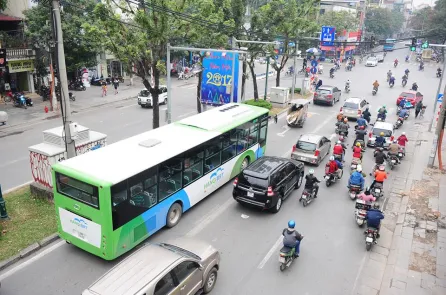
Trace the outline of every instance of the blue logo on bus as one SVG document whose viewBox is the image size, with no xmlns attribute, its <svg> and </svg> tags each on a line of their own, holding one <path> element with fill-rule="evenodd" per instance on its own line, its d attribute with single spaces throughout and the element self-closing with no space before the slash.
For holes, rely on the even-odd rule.
<svg viewBox="0 0 446 295">
<path fill-rule="evenodd" d="M 83 219 L 79 218 L 75 218 L 71 220 L 71 224 L 72 223 L 77 226 L 83 229 L 87 229 L 88 225 L 87 224 Z"/>
<path fill-rule="evenodd" d="M 224 169 L 220 167 L 210 175 L 209 181 L 206 184 L 205 182 L 204 188 L 206 189 L 215 184 L 223 178 L 224 173 Z"/>
</svg>

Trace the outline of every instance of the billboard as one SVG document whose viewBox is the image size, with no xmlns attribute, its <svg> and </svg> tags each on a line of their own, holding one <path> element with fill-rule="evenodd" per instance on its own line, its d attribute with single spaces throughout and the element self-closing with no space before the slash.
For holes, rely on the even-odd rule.
<svg viewBox="0 0 446 295">
<path fill-rule="evenodd" d="M 323 26 L 322 29 L 321 34 L 321 38 L 320 40 L 323 46 L 333 46 L 335 38 L 336 33 L 336 29 L 333 27 Z"/>
<path fill-rule="evenodd" d="M 235 77 L 233 85 L 234 85 L 234 93 L 233 102 L 237 102 L 238 88 L 239 65 L 238 54 L 217 52 L 211 52 L 203 61 L 203 77 L 201 87 L 201 101 L 203 104 L 214 105 L 216 106 L 230 103 L 232 78 L 232 68 L 233 56 L 235 59 L 235 69 L 234 73 Z"/>
</svg>

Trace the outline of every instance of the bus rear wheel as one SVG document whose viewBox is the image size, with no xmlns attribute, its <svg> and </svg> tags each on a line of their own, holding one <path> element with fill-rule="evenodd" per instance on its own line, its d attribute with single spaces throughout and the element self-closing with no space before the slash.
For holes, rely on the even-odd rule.
<svg viewBox="0 0 446 295">
<path fill-rule="evenodd" d="M 178 203 L 174 203 L 170 208 L 167 214 L 167 217 L 166 224 L 168 228 L 171 228 L 177 225 L 179 222 L 181 218 L 182 214 L 182 206 Z"/>
</svg>

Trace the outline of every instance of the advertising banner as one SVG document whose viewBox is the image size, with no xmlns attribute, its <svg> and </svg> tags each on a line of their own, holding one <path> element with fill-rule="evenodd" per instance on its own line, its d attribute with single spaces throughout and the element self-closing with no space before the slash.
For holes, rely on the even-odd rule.
<svg viewBox="0 0 446 295">
<path fill-rule="evenodd" d="M 234 84 L 234 96 L 233 102 L 237 102 L 238 87 L 239 65 L 238 54 L 215 52 L 211 52 L 203 61 L 203 78 L 201 87 L 201 100 L 203 104 L 214 105 L 216 106 L 230 103 L 231 91 L 231 85 Z M 233 82 L 232 73 L 232 66 L 233 56 L 235 59 L 235 69 L 234 73 L 235 77 Z"/>
<path fill-rule="evenodd" d="M 9 73 L 25 72 L 34 70 L 34 60 L 21 60 L 17 61 L 16 60 L 12 61 L 8 61 Z"/>
</svg>

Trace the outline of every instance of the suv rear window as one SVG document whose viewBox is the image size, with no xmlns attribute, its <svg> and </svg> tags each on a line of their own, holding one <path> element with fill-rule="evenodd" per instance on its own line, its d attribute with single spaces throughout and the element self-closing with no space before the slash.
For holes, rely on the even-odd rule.
<svg viewBox="0 0 446 295">
<path fill-rule="evenodd" d="M 380 135 L 381 131 L 382 132 L 384 133 L 384 137 L 390 137 L 392 135 L 392 131 L 384 129 L 377 128 L 373 128 L 373 130 L 372 134 L 376 136 Z"/>
<path fill-rule="evenodd" d="M 264 189 L 268 187 L 268 175 L 264 175 L 267 177 L 263 178 L 260 178 L 251 176 L 244 173 L 242 173 L 239 177 L 239 183 L 247 185 Z"/>
<path fill-rule="evenodd" d="M 357 103 L 349 102 L 345 102 L 343 108 L 353 109 L 356 110 L 358 109 L 358 105 Z"/>
<path fill-rule="evenodd" d="M 325 89 L 319 89 L 317 92 L 317 93 L 322 94 L 331 94 L 331 90 Z"/>
<path fill-rule="evenodd" d="M 404 92 L 399 95 L 402 97 L 406 96 L 408 98 L 413 98 L 416 96 L 412 93 L 408 93 Z"/>
<path fill-rule="evenodd" d="M 296 145 L 296 148 L 301 150 L 308 151 L 315 151 L 316 149 L 316 144 L 308 142 L 302 141 L 298 141 Z"/>
</svg>

